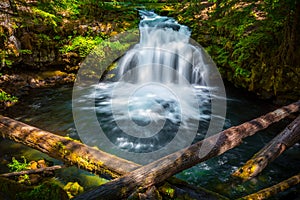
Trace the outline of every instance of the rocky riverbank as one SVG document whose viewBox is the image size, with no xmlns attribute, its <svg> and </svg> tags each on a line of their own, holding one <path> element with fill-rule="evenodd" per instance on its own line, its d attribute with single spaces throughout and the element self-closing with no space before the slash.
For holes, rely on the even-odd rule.
<svg viewBox="0 0 300 200">
<path fill-rule="evenodd" d="M 0 57 L 1 61 L 0 72 L 0 89 L 10 94 L 19 96 L 30 88 L 48 86 L 52 85 L 72 82 L 74 78 L 72 74 L 77 72 L 81 63 L 94 47 L 111 37 L 137 27 L 139 20 L 137 9 L 151 9 L 151 7 L 132 2 L 124 3 L 96 3 L 92 1 L 79 1 L 75 4 L 70 1 L 66 1 L 59 3 L 55 1 L 43 1 L 21 0 L 14 6 L 13 1 L 5 0 L 0 4 Z M 300 52 L 295 39 L 300 35 L 300 30 L 297 25 L 300 16 L 294 13 L 300 13 L 300 4 L 291 4 L 289 9 L 283 9 L 279 14 L 276 8 L 282 7 L 282 1 L 277 2 L 272 8 L 265 1 L 255 2 L 235 2 L 218 4 L 202 1 L 196 5 L 184 1 L 180 3 L 168 4 L 164 0 L 162 4 L 153 4 L 156 12 L 171 16 L 192 29 L 192 37 L 207 50 L 217 65 L 224 79 L 228 80 L 237 87 L 242 88 L 256 94 L 258 98 L 273 100 L 275 103 L 282 104 L 300 99 L 299 79 L 300 67 L 297 59 Z M 110 54 L 123 48 L 118 42 L 107 46 L 99 55 Z M 56 70 L 66 74 L 52 75 L 42 79 L 38 74 Z M 283 20 L 274 20 L 274 16 Z M 289 33 L 287 27 L 293 28 Z M 12 85 L 8 86 L 10 80 Z"/>
<path fill-rule="evenodd" d="M 55 71 L 48 71 L 33 73 L 35 72 L 26 72 L 7 74 L 0 76 L 0 86 L 1 90 L 18 98 L 18 99 L 22 99 L 24 97 L 28 94 L 30 89 L 35 88 L 39 88 L 52 87 L 60 85 L 71 84 L 75 81 L 75 74 L 71 73 L 62 72 L 62 71 L 57 70 Z M 9 101 L 10 100 L 1 102 L 0 107 L 0 111 L 15 104 L 17 102 Z"/>
</svg>

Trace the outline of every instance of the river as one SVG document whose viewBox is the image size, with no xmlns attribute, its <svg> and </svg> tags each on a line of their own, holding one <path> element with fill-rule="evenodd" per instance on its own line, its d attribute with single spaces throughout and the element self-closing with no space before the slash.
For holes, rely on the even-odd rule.
<svg viewBox="0 0 300 200">
<path fill-rule="evenodd" d="M 179 24 L 172 18 L 160 16 L 150 11 L 139 11 L 142 18 L 139 25 L 140 35 L 140 41 L 128 51 L 118 62 L 118 66 L 114 72 L 116 76 L 114 81 L 108 80 L 99 82 L 99 77 L 95 79 L 94 84 L 88 86 L 84 81 L 85 66 L 90 72 L 98 68 L 99 60 L 92 56 L 86 59 L 79 70 L 74 87 L 68 86 L 63 86 L 55 88 L 35 89 L 30 90 L 30 94 L 23 98 L 19 104 L 8 109 L 6 115 L 12 118 L 54 133 L 80 140 L 87 144 L 132 161 L 145 164 L 185 147 L 204 138 L 206 134 L 210 132 L 215 133 L 222 130 L 245 122 L 276 109 L 270 102 L 260 100 L 256 97 L 227 83 L 224 86 L 216 66 L 201 46 L 190 40 L 191 30 L 187 27 Z M 176 175 L 178 177 L 191 183 L 217 192 L 232 199 L 255 192 L 260 189 L 273 185 L 297 173 L 300 165 L 300 145 L 296 144 L 267 167 L 259 176 L 248 182 L 240 183 L 234 180 L 230 175 L 285 127 L 293 119 L 288 118 L 244 140 L 244 143 L 220 156 L 199 164 Z M 23 154 L 29 161 L 44 158 L 56 164 L 60 162 L 32 149 L 1 139 L 0 144 L 0 156 L 1 160 L 0 173 L 8 172 L 7 164 L 13 157 L 20 158 Z M 72 167 L 55 172 L 55 179 L 64 184 L 71 181 L 76 181 L 87 189 L 92 188 L 105 181 L 87 172 Z M 295 198 L 299 193 L 299 185 L 273 198 Z"/>
<path fill-rule="evenodd" d="M 185 180 L 195 185 L 201 186 L 229 197 L 234 198 L 254 192 L 260 189 L 277 183 L 297 173 L 300 165 L 300 145 L 296 144 L 273 162 L 257 177 L 251 181 L 244 183 L 235 183 L 229 175 L 261 148 L 286 126 L 292 119 L 285 119 L 280 122 L 273 125 L 266 130 L 259 132 L 253 136 L 246 139 L 242 145 L 231 150 L 220 156 L 207 161 L 182 172 L 176 176 Z M 29 95 L 22 99 L 21 103 L 7 110 L 5 115 L 37 127 L 60 135 L 67 136 L 79 140 L 74 124 L 72 113 L 72 86 L 62 86 L 56 88 L 36 89 L 32 89 Z M 235 88 L 229 84 L 225 84 L 227 97 L 227 110 L 225 128 L 245 122 L 275 109 L 275 106 L 266 101 L 259 100 L 254 96 L 244 91 Z M 1 139 L 0 142 L 0 156 L 2 161 L 0 167 L 0 173 L 8 172 L 7 163 L 13 157 L 19 158 L 23 155 L 29 160 L 45 159 L 54 162 L 54 164 L 61 164 L 61 162 L 51 158 L 44 154 L 20 144 Z M 55 179 L 65 184 L 71 181 L 77 181 L 87 189 L 92 188 L 104 181 L 89 173 L 72 167 L 62 170 L 58 170 L 55 175 Z M 281 199 L 285 198 L 292 199 L 299 193 L 299 186 L 291 189 L 273 198 L 276 199 Z"/>
</svg>

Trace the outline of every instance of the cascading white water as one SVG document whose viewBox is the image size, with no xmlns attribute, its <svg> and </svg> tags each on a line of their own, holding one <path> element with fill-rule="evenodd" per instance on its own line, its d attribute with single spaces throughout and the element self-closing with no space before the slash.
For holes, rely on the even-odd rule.
<svg viewBox="0 0 300 200">
<path fill-rule="evenodd" d="M 189 41 L 191 32 L 188 27 L 179 24 L 172 18 L 159 16 L 153 12 L 147 11 L 139 11 L 142 19 L 139 25 L 140 35 L 140 41 L 118 61 L 117 74 L 118 81 L 113 83 L 100 83 L 97 90 L 96 107 L 99 120 L 106 135 L 112 143 L 125 150 L 131 152 L 141 152 L 146 153 L 158 150 L 172 141 L 178 132 L 182 133 L 180 140 L 190 144 L 194 138 L 198 131 L 199 120 L 205 122 L 206 126 L 202 124 L 203 132 L 207 129 L 206 125 L 210 119 L 209 94 L 205 85 L 204 77 L 206 72 L 206 67 L 202 60 L 202 50 L 199 48 L 190 44 Z M 190 84 L 198 84 L 195 88 Z"/>
<path fill-rule="evenodd" d="M 112 79 L 106 80 L 86 88 L 84 83 L 80 78 L 73 92 L 73 111 L 76 124 L 81 140 L 92 146 L 97 146 L 104 151 L 115 154 L 138 163 L 145 164 L 188 146 L 195 140 L 199 140 L 205 136 L 219 131 L 223 125 L 224 106 L 215 107 L 219 94 L 214 92 L 221 88 L 222 92 L 222 84 L 214 84 L 215 79 L 220 77 L 213 62 L 200 46 L 193 42 L 190 38 L 191 32 L 188 27 L 179 24 L 172 18 L 160 16 L 150 11 L 140 11 L 141 19 L 139 26 L 140 35 L 139 42 L 125 53 L 117 62 L 117 67 L 113 72 L 116 76 Z M 97 63 L 95 57 L 91 55 L 81 69 L 83 75 L 86 68 L 93 69 L 90 63 Z M 217 109 L 221 110 L 218 114 Z M 212 121 L 214 125 L 210 126 Z"/>
<path fill-rule="evenodd" d="M 185 78 L 189 82 L 193 84 L 203 84 L 203 78 L 205 75 L 207 70 L 202 58 L 202 49 L 192 45 L 189 42 L 191 32 L 188 27 L 177 23 L 173 18 L 159 16 L 153 12 L 147 11 L 139 11 L 142 19 L 139 25 L 140 33 L 140 42 L 135 47 L 125 54 L 125 56 L 119 61 L 118 68 L 118 78 L 122 77 L 126 73 L 130 73 L 129 80 L 125 81 L 140 82 L 147 82 L 151 81 L 163 83 L 181 83 L 176 77 L 176 73 Z M 170 68 L 174 70 L 168 70 L 167 68 Z M 136 70 L 129 71 L 134 68 Z"/>
</svg>

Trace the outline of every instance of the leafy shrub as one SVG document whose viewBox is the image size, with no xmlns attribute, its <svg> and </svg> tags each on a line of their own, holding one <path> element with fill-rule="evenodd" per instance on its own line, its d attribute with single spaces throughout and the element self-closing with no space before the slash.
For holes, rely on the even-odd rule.
<svg viewBox="0 0 300 200">
<path fill-rule="evenodd" d="M 9 94 L 8 94 L 4 91 L 0 89 L 0 102 L 6 102 L 8 101 L 16 103 L 18 100 L 18 98 L 14 96 L 12 96 Z"/>
<path fill-rule="evenodd" d="M 103 39 L 97 36 L 93 38 L 94 37 L 88 36 L 87 37 L 81 36 L 77 36 L 71 40 L 69 45 L 67 45 L 63 46 L 60 50 L 61 53 L 65 54 L 69 52 L 76 52 L 78 53 L 80 57 L 86 57 L 91 51 L 94 48 L 103 41 Z"/>
<path fill-rule="evenodd" d="M 13 156 L 12 161 L 12 162 L 7 165 L 10 169 L 10 171 L 15 172 L 23 171 L 29 169 L 30 164 L 29 163 L 28 164 L 26 159 L 23 155 L 21 158 L 23 159 L 23 162 L 21 162 L 15 159 Z"/>
<path fill-rule="evenodd" d="M 50 13 L 45 11 L 38 8 L 33 7 L 32 9 L 34 13 L 38 16 L 42 18 L 43 22 L 46 24 L 51 25 L 55 27 L 57 27 L 57 23 L 59 19 L 53 14 Z"/>
</svg>

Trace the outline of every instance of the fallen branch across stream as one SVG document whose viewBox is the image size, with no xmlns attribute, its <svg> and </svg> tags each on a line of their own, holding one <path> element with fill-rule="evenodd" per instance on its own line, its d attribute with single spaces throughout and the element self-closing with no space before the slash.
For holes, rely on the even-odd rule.
<svg viewBox="0 0 300 200">
<path fill-rule="evenodd" d="M 115 178 L 121 175 L 138 168 L 140 166 L 134 163 L 107 153 L 95 148 L 88 146 L 70 138 L 63 137 L 28 125 L 18 121 L 0 115 L 0 133 L 3 138 L 7 138 L 11 140 L 25 145 L 38 150 L 54 158 L 62 161 L 68 165 L 76 165 L 80 168 L 89 171 Z"/>
<path fill-rule="evenodd" d="M 266 199 L 272 196 L 289 188 L 295 185 L 300 183 L 300 173 L 296 175 L 275 185 L 264 189 L 257 192 L 238 199 L 239 200 L 252 200 L 257 199 L 261 200 Z"/>
<path fill-rule="evenodd" d="M 26 170 L 18 172 L 14 172 L 2 174 L 0 174 L 0 177 L 10 177 L 23 175 L 28 174 L 35 174 L 42 173 L 46 172 L 53 171 L 60 169 L 65 168 L 65 166 L 57 165 L 53 166 L 41 168 L 28 170 Z"/>
<path fill-rule="evenodd" d="M 241 167 L 232 174 L 233 176 L 238 177 L 244 180 L 245 181 L 250 179 L 254 177 L 262 171 L 268 164 L 274 160 L 279 156 L 287 149 L 292 146 L 298 141 L 300 140 L 300 115 L 290 124 L 278 135 L 272 140 L 263 148 Z"/>
<path fill-rule="evenodd" d="M 53 158 L 63 161 L 67 165 L 77 165 L 79 168 L 111 178 L 115 178 L 141 167 L 142 166 L 132 162 L 107 153 L 95 148 L 86 145 L 72 139 L 64 137 L 54 134 L 6 117 L 0 115 L 0 136 L 25 145 L 40 151 L 48 155 Z M 226 198 L 203 188 L 198 187 L 198 190 L 193 192 L 195 194 L 184 193 L 191 198 L 199 196 L 203 199 L 211 200 L 222 199 L 226 199 Z M 172 184 L 168 184 L 168 188 L 177 193 L 183 193 L 181 188 L 187 188 L 189 186 L 186 182 L 184 187 L 183 181 L 174 178 L 172 178 Z M 162 188 L 157 188 L 162 192 L 166 191 L 162 185 Z M 161 195 L 169 196 L 168 191 Z M 174 182 L 180 183 L 178 185 Z M 175 179 L 178 181 L 173 181 Z"/>
<path fill-rule="evenodd" d="M 211 158 L 222 154 L 228 150 L 233 148 L 241 144 L 243 138 L 250 136 L 276 122 L 284 118 L 290 114 L 299 111 L 300 101 L 297 102 L 276 110 L 265 115 L 244 123 L 238 126 L 232 127 L 206 139 L 196 143 L 187 148 L 171 154 L 131 172 L 119 178 L 113 180 L 95 189 L 78 196 L 74 199 L 103 199 L 107 200 L 122 199 L 127 197 L 135 191 L 151 187 L 152 186 L 161 182 L 177 173 L 189 168 L 199 163 L 207 160 Z M 208 146 L 214 145 L 211 151 L 207 154 L 203 154 L 201 147 L 206 146 L 209 144 Z"/>
</svg>

